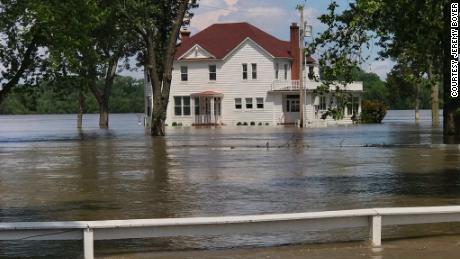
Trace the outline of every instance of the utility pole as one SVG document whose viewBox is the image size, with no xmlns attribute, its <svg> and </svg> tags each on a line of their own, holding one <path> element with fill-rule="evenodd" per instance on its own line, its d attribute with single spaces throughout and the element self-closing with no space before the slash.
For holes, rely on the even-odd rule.
<svg viewBox="0 0 460 259">
<path fill-rule="evenodd" d="M 300 96 L 300 123 L 299 128 L 303 128 L 305 123 L 304 121 L 305 115 L 304 117 L 305 107 L 305 98 L 304 93 L 305 95 L 304 82 L 304 70 L 305 46 L 304 42 L 305 36 L 305 30 L 304 11 L 305 3 L 301 5 L 298 5 L 297 9 L 299 10 L 300 14 L 300 53 L 299 66 L 300 74 L 299 72 Z"/>
</svg>

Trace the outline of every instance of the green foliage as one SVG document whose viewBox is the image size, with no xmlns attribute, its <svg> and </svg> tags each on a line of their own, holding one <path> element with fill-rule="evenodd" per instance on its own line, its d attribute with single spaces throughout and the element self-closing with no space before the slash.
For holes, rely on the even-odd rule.
<svg viewBox="0 0 460 259">
<path fill-rule="evenodd" d="M 78 89 L 72 86 L 77 83 L 73 80 L 62 80 L 64 81 L 42 83 L 37 86 L 30 86 L 22 85 L 14 89 L 9 96 L 0 106 L 0 114 L 60 114 L 77 113 Z M 115 78 L 112 95 L 110 102 L 110 112 L 117 113 L 140 113 L 144 112 L 143 91 L 143 80 L 137 80 L 130 77 L 122 77 L 120 76 Z M 95 113 L 99 112 L 99 106 L 93 95 L 87 93 L 85 98 L 86 100 L 86 113 Z"/>
<path fill-rule="evenodd" d="M 385 116 L 387 112 L 387 107 L 383 102 L 375 101 L 364 101 L 362 102 L 361 123 L 381 123 Z"/>
</svg>

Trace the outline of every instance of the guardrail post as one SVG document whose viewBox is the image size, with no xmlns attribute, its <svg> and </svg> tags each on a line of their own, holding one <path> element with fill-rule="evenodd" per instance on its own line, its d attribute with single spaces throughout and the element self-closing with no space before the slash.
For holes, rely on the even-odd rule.
<svg viewBox="0 0 460 259">
<path fill-rule="evenodd" d="M 381 246 L 381 242 L 382 222 L 382 216 L 380 215 L 373 215 L 375 216 L 371 216 L 369 220 L 370 233 L 370 237 L 372 246 L 376 247 L 380 247 Z"/>
<path fill-rule="evenodd" d="M 87 259 L 94 259 L 94 234 L 93 229 L 89 228 L 87 228 L 83 230 L 83 236 L 84 254 L 84 258 Z"/>
</svg>

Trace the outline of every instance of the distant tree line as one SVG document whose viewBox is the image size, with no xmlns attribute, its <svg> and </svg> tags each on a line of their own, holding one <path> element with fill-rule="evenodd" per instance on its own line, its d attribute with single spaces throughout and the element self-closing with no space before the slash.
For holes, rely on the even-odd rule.
<svg viewBox="0 0 460 259">
<path fill-rule="evenodd" d="M 144 68 L 150 79 L 152 96 L 150 134 L 156 136 L 163 136 L 165 132 L 166 109 L 168 104 L 172 76 L 172 68 L 176 47 L 180 40 L 179 33 L 182 26 L 188 24 L 192 15 L 191 10 L 197 7 L 197 0 L 157 0 L 153 1 L 135 0 L 96 0 L 92 1 L 70 0 L 63 1 L 49 0 L 1 0 L 0 8 L 0 103 L 4 112 L 21 112 L 38 111 L 49 112 L 60 109 L 60 111 L 75 111 L 66 105 L 72 100 L 77 108 L 77 127 L 82 127 L 83 113 L 94 110 L 94 100 L 97 104 L 99 115 L 99 127 L 109 128 L 109 112 L 120 108 L 109 107 L 115 102 L 122 104 L 122 100 L 112 100 L 118 73 L 123 68 L 129 68 L 130 60 L 136 59 L 136 66 Z"/>
<path fill-rule="evenodd" d="M 79 93 L 74 86 L 75 83 L 70 80 L 63 80 L 61 81 L 41 82 L 35 86 L 25 85 L 20 85 L 12 90 L 8 97 L 0 105 L 0 114 L 76 114 L 79 108 L 76 101 L 78 99 Z M 109 104 L 109 113 L 144 113 L 144 82 L 130 77 L 118 76 L 114 80 L 113 88 Z M 94 96 L 87 91 L 84 96 L 85 100 L 84 113 L 99 113 L 99 106 Z M 98 82 L 99 85 L 104 82 Z"/>
</svg>

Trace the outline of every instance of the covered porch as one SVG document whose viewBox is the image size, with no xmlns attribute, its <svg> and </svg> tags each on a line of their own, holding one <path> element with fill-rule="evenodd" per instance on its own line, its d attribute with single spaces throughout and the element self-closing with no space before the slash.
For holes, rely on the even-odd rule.
<svg viewBox="0 0 460 259">
<path fill-rule="evenodd" d="M 222 125 L 222 118 L 221 120 L 222 112 L 222 104 L 223 94 L 218 92 L 212 91 L 204 91 L 206 92 L 195 93 L 191 95 L 193 102 L 193 106 L 194 108 L 192 113 L 193 119 L 193 126 L 211 126 Z"/>
</svg>

